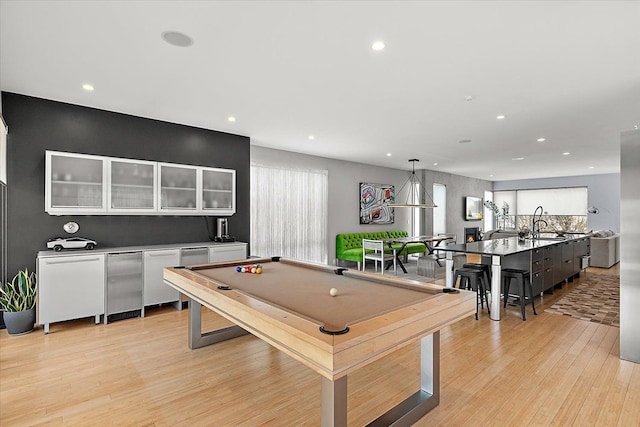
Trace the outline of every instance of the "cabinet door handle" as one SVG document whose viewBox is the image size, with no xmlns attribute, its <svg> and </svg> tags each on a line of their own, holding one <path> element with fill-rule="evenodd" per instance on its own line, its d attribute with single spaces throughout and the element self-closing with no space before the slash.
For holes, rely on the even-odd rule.
<svg viewBox="0 0 640 427">
<path fill-rule="evenodd" d="M 170 253 L 158 254 L 154 254 L 148 253 L 150 254 L 146 254 L 150 257 L 159 257 L 174 256 L 178 254 L 176 253 Z"/>
<path fill-rule="evenodd" d="M 101 259 L 97 257 L 96 258 L 84 259 L 65 260 L 55 261 L 46 261 L 46 264 L 58 264 L 75 263 L 86 262 L 97 261 Z"/>
</svg>

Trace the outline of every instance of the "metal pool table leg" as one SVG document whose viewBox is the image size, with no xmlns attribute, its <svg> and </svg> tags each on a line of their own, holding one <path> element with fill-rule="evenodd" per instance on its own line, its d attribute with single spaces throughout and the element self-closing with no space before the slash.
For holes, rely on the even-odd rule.
<svg viewBox="0 0 640 427">
<path fill-rule="evenodd" d="M 347 423 L 347 375 L 333 381 L 322 376 L 321 395 L 321 427 L 346 427 Z"/>
<path fill-rule="evenodd" d="M 201 316 L 201 304 L 193 299 L 189 298 L 188 302 L 189 306 L 189 349 L 195 349 L 248 334 L 249 332 L 238 326 L 233 326 L 213 331 L 202 333 Z"/>
<path fill-rule="evenodd" d="M 421 339 L 421 388 L 415 393 L 368 425 L 368 427 L 372 427 L 393 426 L 397 427 L 404 426 L 411 426 L 439 404 L 440 380 L 440 332 L 438 331 Z"/>
</svg>

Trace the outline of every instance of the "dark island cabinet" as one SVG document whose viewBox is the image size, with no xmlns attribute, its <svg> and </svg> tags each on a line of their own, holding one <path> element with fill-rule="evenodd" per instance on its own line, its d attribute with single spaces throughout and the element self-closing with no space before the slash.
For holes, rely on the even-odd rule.
<svg viewBox="0 0 640 427">
<path fill-rule="evenodd" d="M 543 270 L 544 272 L 543 287 L 542 291 L 553 289 L 554 285 L 562 281 L 562 252 L 560 244 L 549 246 L 543 248 Z"/>
</svg>

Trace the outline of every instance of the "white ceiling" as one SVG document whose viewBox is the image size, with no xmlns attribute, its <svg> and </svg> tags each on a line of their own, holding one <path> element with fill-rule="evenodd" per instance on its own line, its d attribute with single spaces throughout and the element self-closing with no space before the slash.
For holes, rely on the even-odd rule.
<svg viewBox="0 0 640 427">
<path fill-rule="evenodd" d="M 331 2 L 81 1 L 0 1 L 0 90 L 249 136 L 252 144 L 321 156 L 409 170 L 408 158 L 420 158 L 418 167 L 489 180 L 500 180 L 619 172 L 619 133 L 640 124 L 640 1 L 434 2 L 335 1 Z M 186 48 L 173 47 L 161 39 L 162 31 L 177 30 L 192 37 L 195 44 Z M 383 39 L 387 48 L 377 53 L 369 47 L 376 40 Z M 94 93 L 81 90 L 84 82 L 95 86 Z M 233 124 L 226 119 L 231 115 L 238 119 Z"/>
</svg>

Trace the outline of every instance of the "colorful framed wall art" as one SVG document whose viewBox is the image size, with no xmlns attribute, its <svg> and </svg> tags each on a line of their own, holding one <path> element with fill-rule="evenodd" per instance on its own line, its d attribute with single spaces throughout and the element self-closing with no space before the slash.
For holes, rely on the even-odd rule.
<svg viewBox="0 0 640 427">
<path fill-rule="evenodd" d="M 395 199 L 395 190 L 393 185 L 370 183 L 360 183 L 360 224 L 390 224 L 394 223 L 394 208 L 387 206 L 388 203 L 394 203 Z"/>
</svg>

